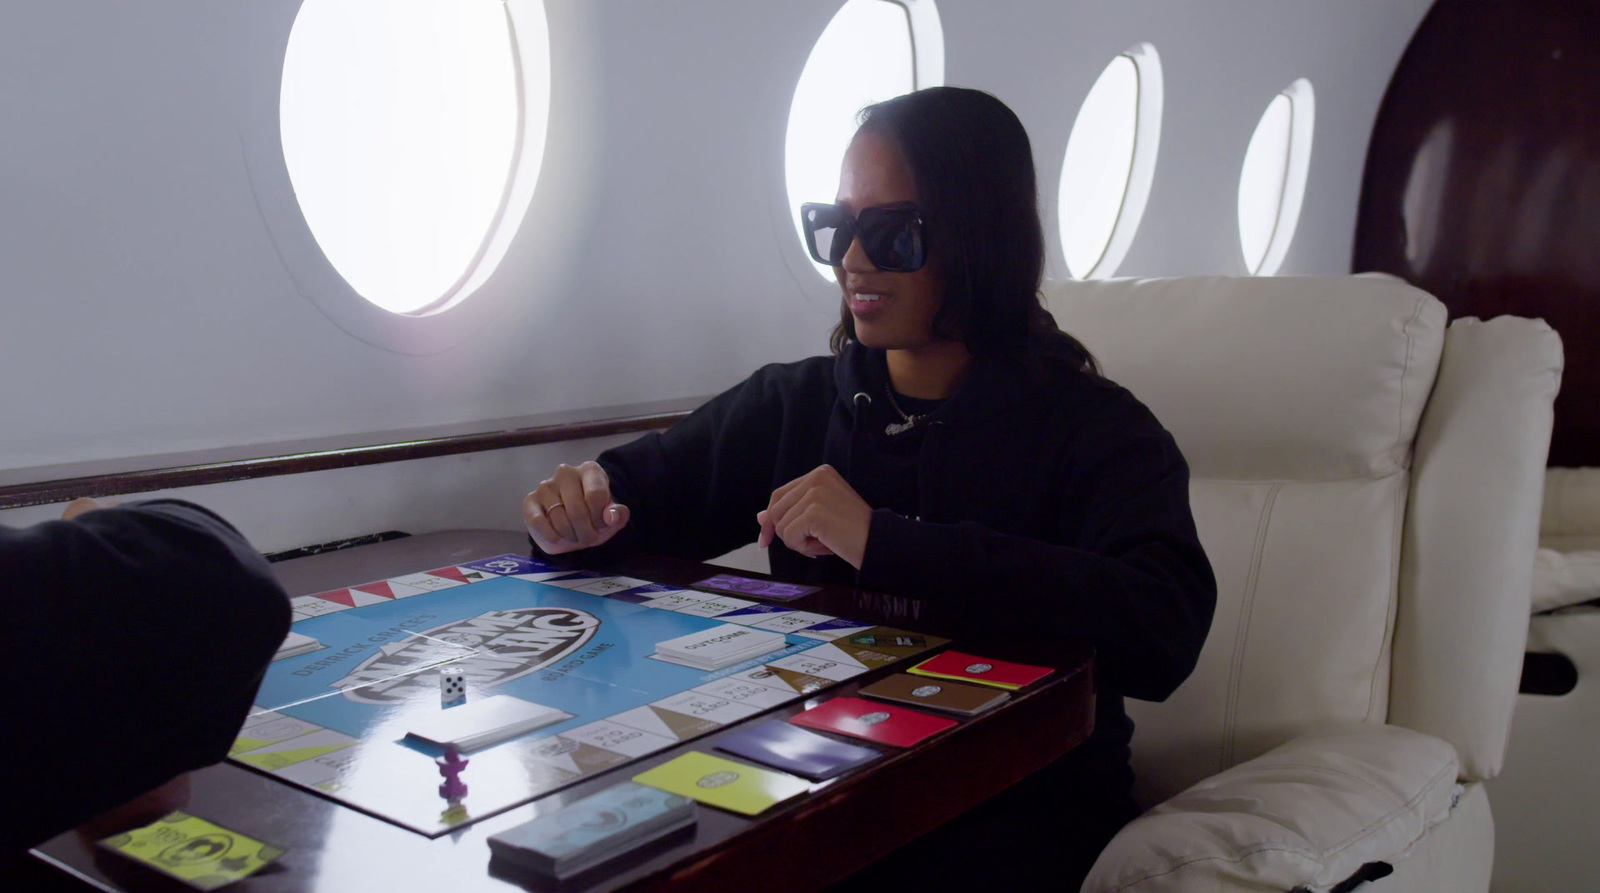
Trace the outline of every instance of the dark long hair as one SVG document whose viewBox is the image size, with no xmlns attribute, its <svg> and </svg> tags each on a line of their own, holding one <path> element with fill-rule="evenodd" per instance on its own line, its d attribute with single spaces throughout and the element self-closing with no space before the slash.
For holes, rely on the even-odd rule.
<svg viewBox="0 0 1600 893">
<path fill-rule="evenodd" d="M 1036 369 L 1044 355 L 1063 355 L 1085 372 L 1099 373 L 1094 357 L 1077 339 L 1060 330 L 1040 297 L 1045 247 L 1030 140 L 1018 118 L 1004 103 L 985 91 L 935 86 L 871 105 L 861 110 L 859 131 L 885 135 L 897 145 L 911 169 L 924 219 L 929 256 L 938 260 L 944 276 L 944 300 L 933 321 L 933 333 L 941 338 L 963 342 L 975 357 L 1008 356 Z M 829 341 L 836 354 L 855 336 L 853 319 L 846 305 Z"/>
</svg>

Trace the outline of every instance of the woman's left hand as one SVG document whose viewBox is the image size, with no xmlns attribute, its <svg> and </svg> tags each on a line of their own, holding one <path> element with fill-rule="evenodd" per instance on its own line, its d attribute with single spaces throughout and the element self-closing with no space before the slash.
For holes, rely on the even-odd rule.
<svg viewBox="0 0 1600 893">
<path fill-rule="evenodd" d="M 796 552 L 812 557 L 835 554 L 858 569 L 862 565 L 873 510 L 832 466 L 824 464 L 775 490 L 766 510 L 756 513 L 761 528 L 757 543 L 760 548 L 768 548 L 775 536 Z"/>
</svg>

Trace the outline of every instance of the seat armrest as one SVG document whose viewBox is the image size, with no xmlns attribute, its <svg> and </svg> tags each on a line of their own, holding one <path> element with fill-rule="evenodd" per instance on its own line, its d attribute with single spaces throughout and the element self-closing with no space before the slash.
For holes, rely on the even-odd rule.
<svg viewBox="0 0 1600 893">
<path fill-rule="evenodd" d="M 1458 760 L 1453 746 L 1440 739 L 1395 726 L 1365 724 L 1297 738 L 1199 783 L 1154 808 L 1124 828 L 1100 855 L 1082 889 L 1086 893 L 1161 893 L 1202 890 L 1288 891 L 1301 888 L 1322 893 L 1357 875 L 1367 863 L 1401 861 L 1449 812 L 1457 795 Z"/>
</svg>

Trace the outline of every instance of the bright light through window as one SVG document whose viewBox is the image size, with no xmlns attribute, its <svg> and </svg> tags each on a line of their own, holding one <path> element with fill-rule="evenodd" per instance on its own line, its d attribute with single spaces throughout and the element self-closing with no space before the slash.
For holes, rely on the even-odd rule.
<svg viewBox="0 0 1600 893">
<path fill-rule="evenodd" d="M 785 146 L 786 182 L 791 222 L 804 251 L 798 206 L 807 201 L 831 202 L 836 196 L 842 159 L 857 126 L 856 115 L 863 106 L 942 82 L 942 36 L 931 0 L 902 3 L 891 0 L 848 0 L 826 27 L 814 47 L 798 81 L 789 116 Z M 812 263 L 824 277 L 832 279 L 832 268 Z"/>
<path fill-rule="evenodd" d="M 526 206 L 541 158 L 548 103 L 548 40 L 539 0 L 516 0 L 518 29 L 513 31 L 513 10 L 500 0 L 305 0 L 292 27 L 285 58 L 280 103 L 282 146 L 292 185 L 308 226 L 331 263 L 359 295 L 391 312 L 416 314 L 440 310 L 464 298 L 497 263 Z M 541 65 L 528 66 L 529 52 Z"/>
<path fill-rule="evenodd" d="M 1141 44 L 1116 57 L 1101 73 L 1080 107 L 1067 143 L 1058 195 L 1058 212 L 1061 242 L 1070 274 L 1078 278 L 1102 278 L 1112 276 L 1130 246 L 1146 203 L 1159 144 L 1162 97 L 1162 82 L 1159 56 L 1150 44 Z"/>
<path fill-rule="evenodd" d="M 1310 82 L 1302 78 L 1271 100 L 1249 142 L 1240 176 L 1237 211 L 1241 246 L 1247 271 L 1253 275 L 1273 275 L 1282 264 L 1294 234 L 1301 207 L 1309 166 L 1314 120 L 1314 97 Z"/>
</svg>

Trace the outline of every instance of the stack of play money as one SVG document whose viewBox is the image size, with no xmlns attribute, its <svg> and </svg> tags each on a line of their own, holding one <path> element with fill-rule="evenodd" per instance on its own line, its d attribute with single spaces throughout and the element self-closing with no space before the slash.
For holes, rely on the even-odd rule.
<svg viewBox="0 0 1600 893">
<path fill-rule="evenodd" d="M 559 880 L 565 879 L 695 823 L 694 802 L 688 798 L 631 782 L 623 782 L 524 824 L 491 836 L 488 843 L 495 857 Z"/>
</svg>

